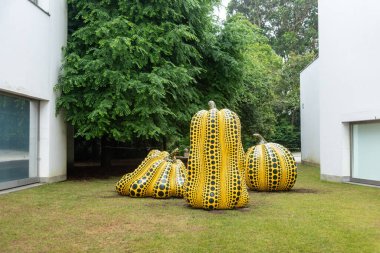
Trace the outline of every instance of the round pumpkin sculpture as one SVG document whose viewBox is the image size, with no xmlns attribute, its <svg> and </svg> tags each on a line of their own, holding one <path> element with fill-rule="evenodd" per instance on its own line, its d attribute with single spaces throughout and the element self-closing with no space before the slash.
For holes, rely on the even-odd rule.
<svg viewBox="0 0 380 253">
<path fill-rule="evenodd" d="M 149 197 L 160 198 L 183 197 L 184 191 L 184 183 L 186 171 L 185 166 L 180 159 L 175 159 L 175 154 L 179 151 L 176 149 L 170 155 L 167 151 L 152 150 L 134 172 L 125 174 L 116 185 L 116 190 L 119 194 L 134 197 Z"/>
<path fill-rule="evenodd" d="M 185 191 L 185 198 L 192 207 L 207 209 L 231 209 L 235 207 L 244 207 L 248 202 L 248 194 L 243 175 L 244 155 L 241 140 L 240 121 L 237 115 L 233 112 L 227 109 L 217 110 L 214 101 L 209 101 L 210 111 L 202 110 L 194 115 L 191 122 L 190 139 L 190 156 L 189 154 Z"/>
<path fill-rule="evenodd" d="M 264 138 L 258 134 L 253 135 L 259 137 L 260 141 L 259 145 L 249 148 L 246 154 L 245 163 L 245 177 L 247 185 L 251 190 L 262 191 L 286 191 L 291 189 L 295 184 L 297 176 L 297 169 L 294 157 L 290 151 L 280 144 L 266 142 Z"/>
</svg>

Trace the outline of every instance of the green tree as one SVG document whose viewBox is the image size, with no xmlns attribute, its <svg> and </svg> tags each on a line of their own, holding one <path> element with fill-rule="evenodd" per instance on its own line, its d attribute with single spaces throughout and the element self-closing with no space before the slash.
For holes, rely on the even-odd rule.
<svg viewBox="0 0 380 253">
<path fill-rule="evenodd" d="M 65 53 L 65 60 L 59 82 L 55 88 L 58 93 L 57 110 L 63 112 L 67 121 L 75 127 L 76 135 L 90 139 L 104 137 L 121 141 L 128 141 L 136 137 L 144 139 L 157 139 L 167 136 L 177 136 L 187 129 L 187 125 L 192 115 L 197 109 L 200 102 L 200 92 L 196 85 L 196 79 L 202 72 L 201 42 L 206 40 L 212 26 L 211 13 L 214 2 L 210 1 L 181 0 L 173 1 L 159 0 L 155 1 L 99 0 L 81 1 L 69 0 L 70 17 L 71 33 Z"/>
<path fill-rule="evenodd" d="M 76 135 L 89 139 L 104 137 L 117 141 L 154 140 L 168 141 L 168 146 L 188 145 L 189 123 L 192 115 L 201 108 L 205 107 L 208 100 L 215 100 L 219 108 L 226 107 L 233 109 L 241 116 L 245 140 L 252 141 L 251 134 L 258 131 L 268 136 L 274 134 L 275 118 L 273 107 L 274 94 L 273 88 L 279 80 L 282 61 L 269 45 L 269 41 L 259 28 L 240 15 L 231 16 L 223 26 L 217 25 L 212 19 L 211 12 L 215 1 L 163 1 L 133 2 L 124 0 L 82 1 L 69 0 L 70 34 L 61 77 L 56 87 L 59 97 L 57 103 L 58 111 L 64 113 L 66 120 L 75 127 Z"/>
<path fill-rule="evenodd" d="M 244 17 L 240 15 L 235 15 L 228 18 L 221 30 L 217 33 L 215 46 L 205 54 L 206 62 L 206 74 L 200 81 L 206 89 L 201 89 L 207 98 L 217 100 L 220 107 L 226 106 L 236 111 L 240 117 L 242 122 L 242 131 L 245 144 L 252 144 L 252 133 L 259 132 L 267 136 L 273 135 L 276 120 L 273 108 L 273 102 L 274 96 L 273 89 L 275 85 L 279 80 L 282 63 L 282 59 L 273 50 L 269 45 L 268 39 L 266 38 L 258 27 L 252 24 Z"/>
<path fill-rule="evenodd" d="M 228 12 L 230 15 L 234 13 L 240 13 L 247 17 L 251 22 L 261 28 L 269 39 L 272 47 L 278 54 L 285 58 L 292 52 L 299 54 L 303 54 L 307 52 L 313 52 L 317 53 L 318 49 L 318 0 L 253 0 L 231 0 L 228 6 Z"/>
<path fill-rule="evenodd" d="M 247 59 L 247 64 L 245 65 L 244 84 L 241 90 L 239 98 L 240 102 L 238 109 L 239 114 L 242 115 L 243 135 L 246 144 L 252 145 L 254 141 L 252 137 L 253 133 L 260 133 L 270 139 L 275 133 L 276 118 L 274 105 L 275 97 L 274 88 L 280 80 L 281 69 L 282 65 L 282 60 L 267 43 L 255 43 L 248 48 L 246 53 Z"/>
<path fill-rule="evenodd" d="M 262 29 L 269 40 L 269 43 L 276 52 L 283 57 L 284 64 L 281 71 L 280 80 L 272 87 L 272 91 L 275 95 L 273 102 L 277 120 L 274 134 L 271 139 L 295 149 L 300 148 L 299 92 L 299 79 L 300 71 L 313 60 L 318 51 L 318 11 L 317 0 L 275 0 L 271 1 L 261 0 L 232 0 L 228 7 L 229 14 L 240 13 L 246 17 L 253 23 Z"/>
<path fill-rule="evenodd" d="M 248 23 L 239 18 L 231 18 L 222 26 L 214 26 L 214 30 L 210 37 L 206 49 L 202 52 L 203 58 L 203 67 L 205 70 L 199 79 L 199 87 L 205 100 L 216 100 L 218 107 L 227 106 L 233 106 L 235 98 L 239 94 L 239 90 L 243 84 L 244 53 L 253 38 L 253 32 L 250 28 Z"/>
</svg>

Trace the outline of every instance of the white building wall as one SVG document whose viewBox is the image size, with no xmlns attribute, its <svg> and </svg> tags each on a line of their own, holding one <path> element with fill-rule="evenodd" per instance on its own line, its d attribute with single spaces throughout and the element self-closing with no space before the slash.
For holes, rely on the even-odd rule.
<svg viewBox="0 0 380 253">
<path fill-rule="evenodd" d="M 66 45 L 67 35 L 67 7 L 66 0 L 40 0 L 42 10 L 27 0 L 1 0 L 0 6 L 0 90 L 35 99 L 40 101 L 39 150 L 39 175 L 42 181 L 54 181 L 66 179 L 66 126 L 61 117 L 55 117 L 55 95 L 52 87 L 57 83 L 59 70 L 62 60 L 62 47 Z"/>
<path fill-rule="evenodd" d="M 372 120 L 380 116 L 380 101 L 379 97 L 380 91 L 380 66 L 379 62 L 380 56 L 380 1 L 376 0 L 319 0 L 319 33 L 320 47 L 319 52 L 320 94 L 320 140 L 321 179 L 337 181 L 348 181 L 350 174 L 350 122 L 365 120 Z"/>
<path fill-rule="evenodd" d="M 314 164 L 320 164 L 320 128 L 319 126 L 320 122 L 319 118 L 320 116 L 319 107 L 320 109 L 319 96 L 319 61 L 317 58 L 313 63 L 308 66 L 305 70 L 301 72 L 300 81 L 300 92 L 301 90 L 300 98 L 301 106 L 300 104 L 301 112 L 301 144 L 302 162 L 306 162 Z"/>
</svg>

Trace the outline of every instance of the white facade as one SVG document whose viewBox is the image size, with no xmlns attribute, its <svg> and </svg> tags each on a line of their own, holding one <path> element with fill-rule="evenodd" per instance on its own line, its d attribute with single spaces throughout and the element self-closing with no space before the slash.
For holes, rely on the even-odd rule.
<svg viewBox="0 0 380 253">
<path fill-rule="evenodd" d="M 320 107 L 319 98 L 319 63 L 318 59 L 311 64 L 301 73 L 300 80 L 300 100 L 302 101 L 300 106 L 301 110 L 301 124 L 302 128 L 301 135 L 301 144 L 302 161 L 307 162 L 313 164 L 319 164 L 320 160 L 320 151 L 319 153 L 320 140 L 319 131 L 320 133 L 319 123 L 320 121 L 319 116 L 319 105 Z"/>
<path fill-rule="evenodd" d="M 312 110 L 320 112 L 320 162 L 322 179 L 334 181 L 348 181 L 352 179 L 351 162 L 355 156 L 352 150 L 352 127 L 361 122 L 370 123 L 380 119 L 380 47 L 380 0 L 319 0 L 319 51 L 318 68 L 314 68 L 314 63 L 301 74 L 301 94 L 311 93 L 308 89 L 318 83 L 319 89 L 319 101 Z M 310 150 L 309 143 L 316 143 L 309 138 L 302 139 L 303 152 L 308 153 L 315 152 Z M 306 122 L 307 115 L 301 114 L 304 119 L 301 131 L 311 132 L 310 127 L 311 122 Z M 372 168 L 361 168 L 374 171 L 380 170 L 380 166 L 375 163 Z M 301 101 L 301 106 L 310 102 L 304 96 Z M 380 154 L 380 150 L 373 150 L 375 156 Z M 311 80 L 306 76 L 318 76 Z M 376 178 L 364 179 L 380 181 Z M 315 145 L 312 150 L 317 150 Z"/>
<path fill-rule="evenodd" d="M 66 179 L 66 165 L 67 161 L 66 148 L 66 125 L 60 116 L 55 116 L 55 94 L 53 88 L 57 82 L 62 60 L 62 48 L 66 45 L 67 35 L 67 5 L 66 0 L 39 0 L 37 5 L 28 0 L 1 0 L 0 5 L 0 92 L 4 95 L 12 94 L 16 97 L 22 97 L 30 99 L 37 105 L 38 132 L 37 130 L 38 144 L 37 150 L 38 156 L 37 165 L 38 177 L 41 182 L 52 182 Z"/>
</svg>

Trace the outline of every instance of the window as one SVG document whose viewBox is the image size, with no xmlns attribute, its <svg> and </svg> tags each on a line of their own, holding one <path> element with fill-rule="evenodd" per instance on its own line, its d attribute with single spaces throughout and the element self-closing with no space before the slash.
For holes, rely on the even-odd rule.
<svg viewBox="0 0 380 253">
<path fill-rule="evenodd" d="M 0 189 L 10 188 L 39 181 L 38 180 L 37 157 L 38 123 L 38 102 L 19 97 L 8 96 L 4 94 L 0 94 Z"/>
<path fill-rule="evenodd" d="M 380 164 L 378 161 L 380 154 L 380 122 L 373 122 L 369 123 L 352 124 L 352 146 L 351 150 L 352 154 L 352 166 L 351 175 L 352 181 L 357 182 L 371 184 L 375 184 L 380 185 Z"/>
</svg>

